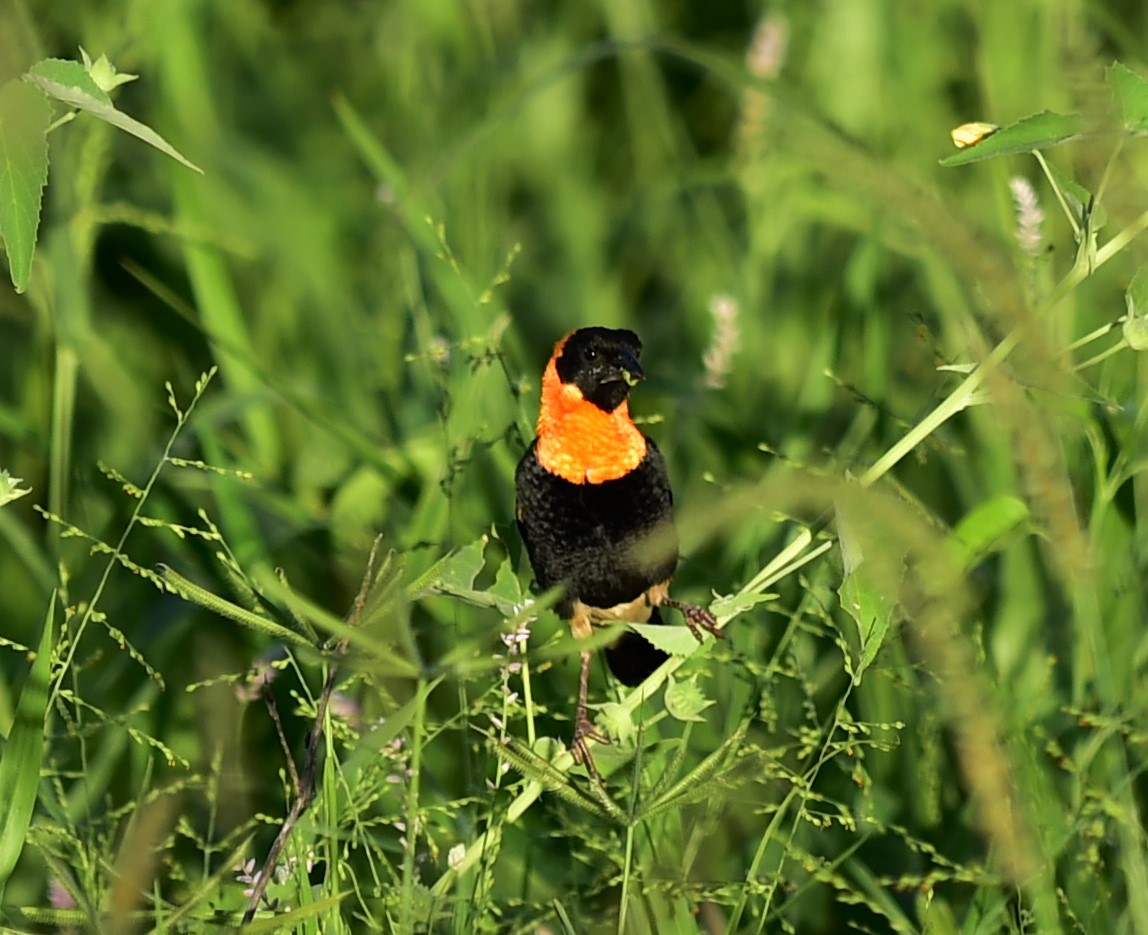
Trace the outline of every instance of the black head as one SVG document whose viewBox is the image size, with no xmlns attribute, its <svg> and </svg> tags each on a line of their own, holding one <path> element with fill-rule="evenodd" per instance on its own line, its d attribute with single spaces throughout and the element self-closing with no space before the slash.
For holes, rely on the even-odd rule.
<svg viewBox="0 0 1148 935">
<path fill-rule="evenodd" d="M 626 399 L 631 388 L 645 376 L 638 360 L 641 349 L 641 341 L 633 331 L 595 327 L 579 329 L 568 336 L 555 363 L 558 376 L 563 383 L 574 384 L 580 389 L 584 398 L 605 412 L 612 412 Z"/>
</svg>

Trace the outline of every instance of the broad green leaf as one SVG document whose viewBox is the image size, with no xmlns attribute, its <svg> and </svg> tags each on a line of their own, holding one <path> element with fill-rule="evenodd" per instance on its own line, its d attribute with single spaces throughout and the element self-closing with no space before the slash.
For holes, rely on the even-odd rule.
<svg viewBox="0 0 1148 935">
<path fill-rule="evenodd" d="M 855 621 L 858 639 L 852 674 L 855 685 L 859 682 L 863 672 L 875 659 L 883 644 L 889 629 L 896 600 L 896 588 L 900 580 L 892 581 L 889 574 L 881 575 L 866 558 L 861 542 L 860 531 L 840 508 L 837 515 L 838 534 L 845 574 L 838 592 L 841 608 Z"/>
<path fill-rule="evenodd" d="M 698 688 L 696 676 L 683 681 L 678 681 L 671 674 L 664 695 L 664 700 L 667 712 L 676 719 L 682 721 L 702 721 L 701 712 L 715 703 Z"/>
<path fill-rule="evenodd" d="M 408 594 L 412 600 L 436 594 L 450 594 L 454 595 L 474 593 L 473 586 L 474 580 L 482 569 L 485 561 L 484 554 L 489 537 L 483 536 L 473 542 L 449 553 L 408 586 Z M 494 601 L 491 597 L 486 603 L 493 605 Z"/>
<path fill-rule="evenodd" d="M 53 645 L 53 625 L 55 594 L 53 592 L 36 656 L 17 703 L 15 718 L 0 760 L 0 898 L 23 848 L 31 821 L 38 791 L 43 748 Z"/>
<path fill-rule="evenodd" d="M 80 63 L 66 60 L 49 59 L 37 63 L 26 74 L 27 79 L 52 98 L 90 114 L 138 138 L 191 169 L 202 174 L 202 170 L 176 150 L 151 128 L 116 109 L 107 94 L 96 85 L 92 78 Z"/>
<path fill-rule="evenodd" d="M 674 656 L 686 656 L 693 652 L 699 644 L 697 640 L 686 626 L 647 624 L 628 624 L 629 628 L 652 644 L 656 648 Z"/>
<path fill-rule="evenodd" d="M 499 610 L 506 616 L 511 616 L 523 606 L 528 596 L 523 593 L 521 584 L 510 560 L 506 558 L 496 572 L 494 582 L 487 593 L 496 600 Z"/>
<path fill-rule="evenodd" d="M 637 732 L 632 710 L 623 704 L 612 702 L 607 702 L 597 706 L 598 715 L 596 719 L 597 723 L 605 729 L 606 734 L 624 748 L 631 747 L 636 738 Z"/>
<path fill-rule="evenodd" d="M 1141 317 L 1134 318 L 1130 317 L 1123 322 L 1123 337 L 1131 349 L 1137 351 L 1143 351 L 1148 350 L 1148 319 Z"/>
<path fill-rule="evenodd" d="M 1148 265 L 1144 265 L 1137 271 L 1126 291 L 1126 300 L 1127 316 L 1123 324 L 1123 335 L 1128 344 L 1133 350 L 1140 351 L 1148 350 Z"/>
<path fill-rule="evenodd" d="M 1114 62 L 1107 70 L 1107 79 L 1120 105 L 1123 125 L 1127 130 L 1138 132 L 1148 132 L 1148 82 L 1140 75 L 1119 62 Z"/>
<path fill-rule="evenodd" d="M 942 166 L 951 167 L 975 162 L 994 157 L 1046 149 L 1078 135 L 1082 132 L 1082 121 L 1078 115 L 1065 115 L 1046 111 L 1039 114 L 1024 118 L 985 137 L 981 141 L 939 161 Z"/>
<path fill-rule="evenodd" d="M 950 541 L 957 559 L 963 569 L 970 569 L 990 553 L 1002 547 L 1006 538 L 1029 519 L 1029 509 L 1021 499 L 1007 495 L 1001 495 L 981 504 L 963 518 L 950 536 Z"/>
<path fill-rule="evenodd" d="M 20 81 L 11 81 L 0 87 L 0 234 L 3 238 L 10 269 L 10 277 L 17 292 L 24 292 L 30 276 L 40 217 L 42 197 L 48 174 L 48 151 L 46 132 L 51 120 L 51 107 L 47 100 L 33 88 Z"/>
</svg>

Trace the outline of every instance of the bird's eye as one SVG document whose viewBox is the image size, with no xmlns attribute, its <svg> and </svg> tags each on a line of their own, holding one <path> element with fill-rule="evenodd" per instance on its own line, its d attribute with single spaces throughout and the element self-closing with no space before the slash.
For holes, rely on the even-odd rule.
<svg viewBox="0 0 1148 935">
<path fill-rule="evenodd" d="M 584 359 L 588 361 L 592 361 L 596 359 L 598 355 L 597 349 L 592 348 L 586 348 L 583 353 Z"/>
</svg>

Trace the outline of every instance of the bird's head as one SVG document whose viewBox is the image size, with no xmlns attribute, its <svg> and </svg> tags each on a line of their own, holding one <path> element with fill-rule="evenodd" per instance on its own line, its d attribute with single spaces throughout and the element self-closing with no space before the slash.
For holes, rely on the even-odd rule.
<svg viewBox="0 0 1148 935">
<path fill-rule="evenodd" d="M 641 341 L 633 331 L 596 327 L 588 327 L 570 333 L 559 342 L 554 351 L 554 364 L 559 381 L 567 386 L 576 386 L 585 400 L 607 413 L 613 412 L 627 398 L 631 388 L 646 377 L 638 359 L 641 351 Z"/>
</svg>

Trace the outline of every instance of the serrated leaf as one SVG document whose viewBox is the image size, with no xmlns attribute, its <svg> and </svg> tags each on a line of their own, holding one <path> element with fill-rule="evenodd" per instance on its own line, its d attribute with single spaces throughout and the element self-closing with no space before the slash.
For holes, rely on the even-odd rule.
<svg viewBox="0 0 1148 935">
<path fill-rule="evenodd" d="M 527 596 L 523 593 L 521 584 L 509 559 L 505 559 L 496 572 L 494 583 L 489 589 L 488 593 L 498 601 L 498 607 L 503 614 L 508 616 L 525 603 Z"/>
<path fill-rule="evenodd" d="M 651 624 L 634 624 L 630 623 L 628 628 L 649 642 L 656 648 L 671 655 L 684 656 L 691 654 L 699 645 L 697 640 L 687 627 Z"/>
<path fill-rule="evenodd" d="M 36 656 L 17 703 L 14 721 L 0 760 L 0 898 L 20 855 L 27 837 L 38 792 L 43 750 L 53 645 L 53 625 L 55 593 L 53 593 Z"/>
<path fill-rule="evenodd" d="M 726 619 L 735 617 L 753 608 L 759 604 L 777 600 L 777 593 L 743 592 L 722 597 L 713 602 L 709 609 L 718 619 Z"/>
<path fill-rule="evenodd" d="M 608 736 L 615 740 L 622 747 L 629 747 L 635 742 L 637 731 L 632 711 L 621 703 L 608 702 L 597 706 L 598 715 L 596 720 L 605 730 Z"/>
<path fill-rule="evenodd" d="M 963 165 L 994 157 L 1043 150 L 1079 135 L 1082 131 L 1082 121 L 1078 115 L 1067 115 L 1047 111 L 1022 119 L 985 137 L 980 141 L 940 160 L 940 165 L 947 167 Z"/>
<path fill-rule="evenodd" d="M 1020 499 L 1007 495 L 1000 495 L 978 506 L 963 518 L 952 533 L 949 540 L 957 560 L 963 569 L 969 569 L 991 552 L 1001 548 L 1008 536 L 1029 519 L 1028 506 Z"/>
<path fill-rule="evenodd" d="M 683 681 L 677 680 L 671 675 L 664 693 L 664 701 L 667 712 L 676 719 L 682 721 L 702 721 L 701 712 L 715 703 L 704 694 L 698 686 L 696 676 Z"/>
<path fill-rule="evenodd" d="M 1135 132 L 1148 132 L 1148 82 L 1140 75 L 1119 62 L 1114 62 L 1107 70 L 1107 79 L 1121 108 L 1123 126 L 1128 130 Z"/>
<path fill-rule="evenodd" d="M 118 110 L 105 92 L 100 89 L 80 63 L 66 60 L 49 59 L 37 63 L 27 73 L 25 77 L 52 98 L 90 114 L 132 135 L 200 174 L 202 170 L 180 153 L 151 128 Z"/>
<path fill-rule="evenodd" d="M 411 600 L 437 593 L 455 594 L 473 592 L 473 582 L 484 566 L 485 559 L 484 554 L 489 537 L 483 536 L 473 542 L 449 553 L 441 559 L 409 586 Z"/>
<path fill-rule="evenodd" d="M 42 195 L 48 177 L 48 150 L 46 133 L 51 120 L 51 105 L 35 89 L 20 81 L 11 81 L 0 87 L 0 228 L 8 258 L 11 279 L 17 292 L 24 292 L 30 277 L 41 211 Z"/>
<path fill-rule="evenodd" d="M 58 59 L 45 59 L 32 66 L 26 76 L 31 81 L 51 96 L 56 96 L 42 87 L 42 82 L 69 89 L 102 105 L 113 106 L 110 97 L 96 83 L 85 67 L 81 63 L 70 60 Z M 56 98 L 67 103 L 64 98 Z"/>
</svg>

